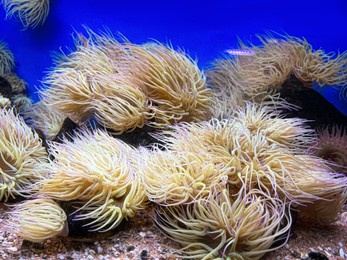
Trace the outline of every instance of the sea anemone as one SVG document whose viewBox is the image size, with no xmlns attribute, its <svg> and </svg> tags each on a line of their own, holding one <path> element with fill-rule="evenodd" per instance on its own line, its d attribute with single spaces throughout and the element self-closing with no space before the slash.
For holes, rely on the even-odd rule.
<svg viewBox="0 0 347 260">
<path fill-rule="evenodd" d="M 192 122 L 203 121 L 210 118 L 210 107 L 212 100 L 212 93 L 206 86 L 206 80 L 204 75 L 199 69 L 195 61 L 194 61 L 182 51 L 176 51 L 172 48 L 164 45 L 151 43 L 139 46 L 135 45 L 127 45 L 137 61 L 135 64 L 136 69 L 134 72 L 135 76 L 132 78 L 137 84 L 143 88 L 151 104 L 151 109 L 155 112 L 154 121 L 148 124 L 157 128 L 165 128 L 169 125 L 179 122 Z"/>
<path fill-rule="evenodd" d="M 334 127 L 329 127 L 318 129 L 318 143 L 314 148 L 314 152 L 317 156 L 327 160 L 332 163 L 332 167 L 335 171 L 340 172 L 347 174 L 347 130 L 341 127 L 333 126 Z"/>
<path fill-rule="evenodd" d="M 49 88 L 41 91 L 41 96 L 49 104 L 69 116 L 76 122 L 83 122 L 94 116 L 100 124 L 109 129 L 116 134 L 120 134 L 126 131 L 130 131 L 137 127 L 142 127 L 146 121 L 153 117 L 153 113 L 149 113 L 149 103 L 143 91 L 137 86 L 131 83 L 128 79 L 131 76 L 122 72 L 128 66 L 128 62 L 123 58 L 127 56 L 127 49 L 109 36 L 99 36 L 88 29 L 89 39 L 80 34 L 75 38 L 76 50 L 68 55 L 57 56 L 56 62 L 56 66 L 44 81 L 46 85 L 50 85 Z"/>
<path fill-rule="evenodd" d="M 306 124 L 307 120 L 299 118 L 285 118 L 278 108 L 275 108 L 270 106 L 254 104 L 254 103 L 247 102 L 244 108 L 239 108 L 235 113 L 235 119 L 247 128 L 254 135 L 258 133 L 258 132 L 265 135 L 269 143 L 275 143 L 279 145 L 287 147 L 295 151 L 295 153 L 301 153 L 306 152 L 308 148 L 313 146 L 317 141 L 314 130 L 309 128 Z"/>
<path fill-rule="evenodd" d="M 44 81 L 45 85 L 50 85 L 49 89 L 41 90 L 41 96 L 47 103 L 65 113 L 76 122 L 83 122 L 94 116 L 99 123 L 110 130 L 115 134 L 121 134 L 146 125 L 157 128 L 165 128 L 169 125 L 182 121 L 201 121 L 210 117 L 210 105 L 213 100 L 210 90 L 206 88 L 205 77 L 193 60 L 183 52 L 174 50 L 170 47 L 159 44 L 134 45 L 125 39 L 123 44 L 115 40 L 112 35 L 103 34 L 98 35 L 87 28 L 88 38 L 79 33 L 75 39 L 76 50 L 68 55 L 63 54 L 56 59 L 56 66 Z"/>
<path fill-rule="evenodd" d="M 5 97 L 3 97 L 0 93 L 0 109 L 7 108 L 5 107 L 10 107 L 11 105 L 11 100 Z"/>
<path fill-rule="evenodd" d="M 224 153 L 228 154 L 235 149 L 233 140 L 245 135 L 250 135 L 249 130 L 243 125 L 235 120 L 230 119 L 219 120 L 215 118 L 210 120 L 197 123 L 188 123 L 184 122 L 170 127 L 170 129 L 165 131 L 161 131 L 153 134 L 153 136 L 161 142 L 164 148 L 174 153 L 182 151 L 192 153 L 203 154 L 214 154 L 219 153 L 219 158 L 223 158 L 222 154 Z M 210 155 L 207 156 L 211 159 Z"/>
<path fill-rule="evenodd" d="M 80 134 L 76 134 L 73 143 L 65 139 L 61 144 L 53 142 L 50 143 L 50 151 L 55 159 L 51 161 L 48 167 L 50 174 L 47 178 L 39 182 L 36 189 L 38 196 L 42 196 L 62 201 L 72 201 L 77 208 L 75 220 L 90 219 L 88 225 L 94 230 L 103 231 L 111 229 L 115 227 L 121 222 L 123 218 L 132 217 L 136 209 L 145 207 L 145 197 L 144 190 L 139 182 L 140 178 L 135 174 L 136 164 L 130 158 L 137 157 L 132 148 L 120 141 L 99 130 L 94 133 L 84 130 Z"/>
<path fill-rule="evenodd" d="M 125 132 L 129 132 L 137 128 L 142 128 L 154 115 L 150 103 L 142 89 L 135 85 L 133 85 L 131 81 L 126 79 L 124 76 L 114 75 L 108 76 L 97 76 L 95 81 L 97 85 L 101 85 L 103 90 L 101 95 L 97 94 L 96 98 L 92 104 L 94 110 L 95 118 L 101 125 L 107 128 L 115 134 L 121 134 Z"/>
<path fill-rule="evenodd" d="M 271 132 L 263 131 L 261 128 L 255 131 L 250 127 L 245 126 L 237 119 L 220 121 L 216 119 L 206 122 L 194 124 L 180 124 L 173 127 L 173 131 L 165 131 L 155 136 L 163 143 L 165 148 L 178 155 L 185 152 L 196 154 L 206 163 L 211 163 L 224 168 L 230 187 L 235 193 L 245 186 L 247 190 L 258 189 L 272 197 L 291 202 L 294 205 L 304 205 L 312 203 L 317 200 L 324 200 L 333 194 L 342 193 L 346 188 L 346 178 L 334 177 L 332 170 L 325 161 L 317 157 L 305 154 L 304 147 L 296 150 L 294 145 L 288 147 L 286 142 L 282 143 L 275 142 L 273 138 L 269 138 Z M 288 141 L 294 136 L 289 130 Z M 291 128 L 291 121 L 287 121 L 287 128 Z M 279 131 L 286 128 L 279 127 Z M 334 212 L 339 211 L 335 208 Z M 295 138 L 291 140 L 295 142 Z M 321 191 L 325 191 L 326 195 Z"/>
<path fill-rule="evenodd" d="M 49 0 L 2 0 L 3 7 L 6 13 L 6 18 L 10 18 L 15 15 L 19 18 L 23 26 L 24 31 L 29 27 L 34 28 L 44 23 L 47 17 L 49 12 L 50 2 Z"/>
<path fill-rule="evenodd" d="M 347 199 L 347 179 L 343 174 L 335 173 L 327 164 L 326 160 L 310 155 L 298 155 L 299 159 L 303 162 L 297 166 L 299 166 L 298 173 L 292 176 L 292 180 L 297 186 L 297 190 L 300 190 L 307 194 L 311 194 L 311 199 L 305 199 L 305 202 L 297 206 L 301 219 L 310 223 L 316 223 L 324 225 L 334 222 Z"/>
<path fill-rule="evenodd" d="M 25 93 L 26 89 L 26 87 L 27 83 L 23 80 L 18 77 L 19 76 L 14 73 L 8 73 L 6 74 L 0 75 L 7 80 L 10 84 L 11 85 L 13 94 L 21 94 Z"/>
<path fill-rule="evenodd" d="M 88 81 L 88 77 L 81 72 L 71 68 L 64 67 L 52 73 L 45 81 L 46 84 L 52 84 L 49 88 L 40 91 L 41 100 L 44 100 L 47 105 L 51 106 L 70 117 L 77 123 L 83 123 L 92 117 L 93 113 L 91 105 L 94 95 L 90 88 Z M 57 72 L 61 70 L 64 72 Z"/>
<path fill-rule="evenodd" d="M 287 212 L 286 205 L 282 202 L 256 190 L 252 190 L 244 196 L 243 192 L 234 195 L 229 193 L 226 188 L 212 194 L 207 198 L 201 199 L 191 204 L 172 207 L 158 207 L 156 210 L 156 223 L 160 230 L 169 237 L 184 246 L 179 252 L 187 254 L 184 258 L 213 259 L 258 259 L 268 252 L 273 251 L 283 245 L 271 248 L 271 245 L 279 239 L 288 238 L 283 240 L 282 245 L 288 239 L 289 231 L 291 224 L 291 219 Z"/>
<path fill-rule="evenodd" d="M 0 201 L 2 200 L 6 201 L 10 198 L 15 198 L 19 195 L 24 196 L 30 189 L 33 184 L 44 177 L 47 173 L 47 169 L 43 166 L 47 160 L 47 154 L 45 149 L 42 145 L 42 142 L 38 135 L 32 131 L 30 127 L 26 125 L 22 119 L 14 114 L 12 110 L 0 109 L 0 149 L 1 153 L 0 162 Z"/>
<path fill-rule="evenodd" d="M 14 58 L 13 54 L 8 48 L 6 43 L 1 41 L 0 42 L 0 76 L 2 76 L 5 74 L 11 73 L 12 69 L 13 70 L 15 62 L 14 63 Z"/>
<path fill-rule="evenodd" d="M 32 105 L 32 100 L 27 96 L 23 94 L 20 94 L 12 96 L 11 100 L 12 100 L 13 107 L 15 108 L 16 113 L 21 114 Z"/>
<path fill-rule="evenodd" d="M 22 115 L 28 125 L 34 129 L 38 129 L 43 132 L 47 140 L 53 140 L 60 131 L 64 121 L 66 117 L 66 115 L 62 113 L 58 110 L 48 105 L 43 101 L 39 101 L 23 111 Z"/>
<path fill-rule="evenodd" d="M 329 85 L 345 86 L 347 83 L 347 75 L 346 71 L 347 67 L 347 52 L 339 54 L 331 53 L 326 53 L 321 49 L 314 51 L 311 45 L 304 39 L 293 37 L 288 37 L 282 48 L 294 57 L 294 61 L 293 72 L 296 77 L 307 86 L 310 86 L 314 82 L 323 87 Z"/>
<path fill-rule="evenodd" d="M 95 98 L 95 93 L 102 94 L 104 89 L 94 81 L 95 76 L 102 76 L 109 75 L 111 80 L 113 75 L 117 72 L 112 61 L 105 51 L 104 47 L 95 43 L 92 38 L 87 40 L 84 36 L 79 34 L 74 40 L 76 50 L 67 55 L 64 53 L 55 56 L 55 66 L 44 80 L 44 84 L 50 87 L 40 91 L 40 94 L 47 104 L 54 107 L 64 113 L 77 122 L 82 122 L 87 120 L 91 117 L 93 112 L 92 103 Z"/>
<path fill-rule="evenodd" d="M 268 48 L 268 46 L 260 47 L 252 45 L 249 47 L 240 41 L 240 48 L 251 51 L 252 55 L 242 56 L 236 56 L 232 59 L 227 57 L 215 60 L 211 69 L 207 71 L 208 84 L 212 89 L 217 99 L 227 106 L 229 110 L 244 105 L 244 101 L 252 101 L 260 103 L 274 95 L 280 88 L 284 82 L 290 75 L 292 67 L 291 57 L 282 52 L 275 52 L 273 48 Z"/>
<path fill-rule="evenodd" d="M 213 189 L 221 189 L 225 186 L 227 179 L 227 171 L 226 167 L 221 167 L 205 160 L 205 156 L 201 156 L 197 152 L 196 154 L 187 152 L 177 153 L 158 151 L 146 152 L 142 151 L 141 156 L 141 170 L 147 195 L 149 200 L 161 205 L 167 205 L 172 206 L 191 203 L 200 198 L 208 197 Z"/>
<path fill-rule="evenodd" d="M 316 83 L 320 86 L 332 85 L 345 86 L 347 83 L 347 75 L 346 71 L 347 61 L 347 52 L 335 56 L 331 53 L 327 54 L 322 50 L 313 51 L 311 46 L 306 40 L 290 36 L 282 36 L 277 39 L 271 35 L 258 37 L 262 44 L 261 46 L 256 46 L 252 44 L 247 45 L 241 42 L 240 47 L 251 55 L 242 55 L 232 58 L 227 58 L 217 59 L 214 63 L 212 68 L 207 72 L 208 82 L 215 94 L 217 101 L 217 109 L 221 109 L 229 111 L 238 106 L 243 106 L 245 101 L 251 101 L 260 103 L 279 92 L 284 82 L 293 74 L 302 82 L 307 86 L 312 87 L 312 83 Z"/>
<path fill-rule="evenodd" d="M 11 231 L 26 240 L 37 243 L 60 235 L 67 235 L 67 218 L 65 213 L 63 210 L 57 203 L 50 199 L 32 199 L 16 205 L 13 208 L 9 213 L 11 222 L 9 224 Z"/>
</svg>

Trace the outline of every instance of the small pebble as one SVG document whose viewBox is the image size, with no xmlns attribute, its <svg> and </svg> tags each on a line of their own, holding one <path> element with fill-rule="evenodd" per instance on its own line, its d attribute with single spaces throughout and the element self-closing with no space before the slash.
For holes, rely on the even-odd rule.
<svg viewBox="0 0 347 260">
<path fill-rule="evenodd" d="M 325 250 L 324 251 L 327 256 L 328 257 L 332 257 L 332 254 L 331 254 Z"/>
<path fill-rule="evenodd" d="M 140 232 L 139 234 L 143 239 L 146 235 L 146 233 L 144 232 Z"/>
<path fill-rule="evenodd" d="M 127 247 L 127 251 L 129 252 L 134 250 L 135 248 L 135 246 L 131 245 Z"/>
<path fill-rule="evenodd" d="M 7 249 L 13 252 L 17 252 L 18 250 L 18 248 L 16 247 L 11 247 Z"/>
<path fill-rule="evenodd" d="M 99 245 L 97 247 L 97 251 L 99 254 L 103 252 L 103 248 Z"/>
<path fill-rule="evenodd" d="M 345 254 L 343 248 L 341 248 L 340 247 L 339 254 L 341 257 L 345 257 Z"/>
<path fill-rule="evenodd" d="M 143 251 L 142 249 L 140 256 L 141 260 L 145 260 L 149 259 L 148 252 L 145 248 Z"/>
</svg>

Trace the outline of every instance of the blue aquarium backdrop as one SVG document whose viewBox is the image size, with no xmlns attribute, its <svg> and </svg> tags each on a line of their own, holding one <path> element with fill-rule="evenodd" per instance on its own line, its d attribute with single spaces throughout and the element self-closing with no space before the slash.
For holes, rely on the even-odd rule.
<svg viewBox="0 0 347 260">
<path fill-rule="evenodd" d="M 67 51 L 67 47 L 73 47 L 71 34 L 74 30 L 83 31 L 83 24 L 95 31 L 107 28 L 115 34 L 120 33 L 134 43 L 142 43 L 154 39 L 184 49 L 194 58 L 198 59 L 199 66 L 203 69 L 208 67 L 214 59 L 226 54 L 224 50 L 237 48 L 238 37 L 243 40 L 256 42 L 256 35 L 271 32 L 285 33 L 292 36 L 305 37 L 314 49 L 322 49 L 326 52 L 343 52 L 347 50 L 347 0 L 313 1 L 298 0 L 286 1 L 271 0 L 207 1 L 138 1 L 52 0 L 49 15 L 44 25 L 33 29 L 22 30 L 22 24 L 15 18 L 6 20 L 4 10 L 0 7 L 0 39 L 6 42 L 15 55 L 17 72 L 28 84 L 29 95 L 32 99 L 37 100 L 36 88 L 41 86 L 40 81 L 52 65 L 52 54 L 61 49 Z M 338 91 L 332 88 L 321 90 L 322 94 L 341 111 L 347 115 L 347 103 L 340 100 Z"/>
</svg>

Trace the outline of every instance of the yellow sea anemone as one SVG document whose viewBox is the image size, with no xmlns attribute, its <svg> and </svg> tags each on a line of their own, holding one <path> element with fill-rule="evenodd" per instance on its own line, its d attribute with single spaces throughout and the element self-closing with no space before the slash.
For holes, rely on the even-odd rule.
<svg viewBox="0 0 347 260">
<path fill-rule="evenodd" d="M 24 110 L 22 114 L 27 124 L 31 126 L 33 129 L 37 129 L 41 130 L 44 134 L 47 140 L 53 140 L 60 131 L 64 121 L 67 116 L 55 108 L 47 105 L 43 100 L 32 105 L 28 109 Z"/>
<path fill-rule="evenodd" d="M 298 157 L 303 162 L 299 166 L 297 174 L 291 176 L 293 181 L 297 186 L 297 189 L 311 195 L 311 199 L 306 198 L 303 204 L 297 206 L 297 210 L 299 211 L 299 217 L 303 220 L 311 224 L 314 223 L 325 225 L 332 223 L 337 219 L 338 214 L 347 200 L 347 178 L 342 174 L 334 173 L 325 160 L 312 156 L 299 155 Z"/>
<path fill-rule="evenodd" d="M 50 199 L 32 199 L 34 200 L 29 200 L 14 206 L 14 209 L 10 211 L 10 221 L 9 226 L 11 227 L 11 231 L 15 233 L 24 239 L 29 241 L 38 243 L 50 238 L 60 235 L 68 235 L 63 233 L 67 233 L 67 218 L 65 213 L 56 202 Z"/>
<path fill-rule="evenodd" d="M 332 127 L 322 128 L 318 130 L 318 143 L 314 148 L 314 152 L 317 156 L 327 160 L 332 163 L 332 167 L 335 171 L 340 172 L 347 174 L 347 130 L 340 127 L 334 126 Z"/>
<path fill-rule="evenodd" d="M 5 107 L 10 107 L 11 105 L 11 100 L 5 97 L 3 97 L 0 93 L 0 109 L 7 108 Z"/>
<path fill-rule="evenodd" d="M 117 72 L 112 61 L 105 51 L 104 47 L 95 43 L 92 39 L 86 39 L 81 35 L 74 39 L 76 50 L 67 55 L 63 53 L 60 55 L 56 55 L 55 61 L 56 65 L 44 80 L 44 84 L 50 87 L 39 91 L 42 97 L 49 105 L 54 107 L 64 113 L 77 122 L 82 122 L 89 119 L 92 115 L 93 111 L 92 104 L 95 98 L 95 93 L 99 91 L 103 94 L 103 89 L 98 86 L 94 80 L 95 76 L 102 76 L 109 75 L 111 76 Z"/>
<path fill-rule="evenodd" d="M 151 105 L 144 92 L 137 86 L 132 84 L 132 82 L 123 76 L 115 75 L 108 75 L 104 76 L 99 76 L 95 77 L 95 82 L 91 83 L 94 88 L 94 84 L 101 86 L 103 91 L 98 90 L 94 91 L 103 94 L 94 94 L 96 95 L 95 99 L 91 105 L 93 107 L 95 118 L 101 125 L 109 129 L 115 134 L 121 134 L 124 132 L 132 131 L 136 128 L 142 128 L 154 115 L 153 111 L 151 111 Z"/>
<path fill-rule="evenodd" d="M 30 127 L 26 125 L 22 119 L 14 114 L 12 110 L 0 109 L 0 150 L 1 154 L 0 161 L 0 201 L 2 200 L 6 201 L 10 198 L 16 198 L 17 196 L 26 194 L 34 183 L 41 179 L 47 174 L 47 170 L 44 166 L 44 164 L 47 160 L 47 154 L 45 149 L 42 145 L 42 142 L 38 135 L 32 131 Z"/>
<path fill-rule="evenodd" d="M 306 152 L 308 148 L 313 146 L 317 140 L 314 130 L 309 128 L 306 124 L 307 120 L 299 118 L 285 118 L 279 111 L 272 107 L 264 105 L 260 105 L 248 102 L 247 102 L 244 108 L 239 108 L 235 114 L 235 119 L 247 128 L 254 135 L 258 133 L 265 135 L 269 143 L 275 143 L 289 148 L 298 153 Z"/>
<path fill-rule="evenodd" d="M 216 192 L 207 198 L 199 200 L 191 204 L 172 207 L 158 207 L 156 210 L 156 224 L 167 236 L 181 244 L 184 247 L 178 251 L 187 254 L 184 258 L 205 259 L 259 259 L 266 253 L 275 250 L 281 246 L 270 248 L 273 243 L 278 239 L 288 238 L 291 221 L 290 215 L 287 215 L 286 205 L 282 202 L 256 190 L 252 190 L 244 196 L 242 191 L 238 195 L 229 194 L 228 189 L 226 189 Z M 284 239 L 283 245 L 287 239 Z"/>
<path fill-rule="evenodd" d="M 245 185 L 250 190 L 256 188 L 266 193 L 275 198 L 279 198 L 284 201 L 288 201 L 294 205 L 306 205 L 314 202 L 318 200 L 323 200 L 333 194 L 343 193 L 347 186 L 347 178 L 335 178 L 330 167 L 324 161 L 317 157 L 303 154 L 296 154 L 285 147 L 278 146 L 276 143 L 271 144 L 267 141 L 267 137 L 259 133 L 256 135 L 242 137 L 236 141 L 235 149 L 230 153 L 229 166 L 232 170 L 228 174 L 229 183 L 231 188 L 238 190 Z"/>
<path fill-rule="evenodd" d="M 175 153 L 158 151 L 152 152 L 145 152 L 143 151 L 141 155 L 141 170 L 143 177 L 147 195 L 150 200 L 161 205 L 168 205 L 172 206 L 177 205 L 191 203 L 199 198 L 208 197 L 213 189 L 221 189 L 226 185 L 227 179 L 227 171 L 226 167 L 219 166 L 205 160 L 207 156 L 199 156 L 201 155 L 187 152 Z"/>
<path fill-rule="evenodd" d="M 83 73 L 70 68 L 62 68 L 63 72 L 61 73 L 55 72 L 51 75 L 45 81 L 46 84 L 50 83 L 52 85 L 48 88 L 40 91 L 41 99 L 45 101 L 46 104 L 54 108 L 67 115 L 77 123 L 81 123 L 91 118 L 93 113 L 91 105 L 94 96 L 89 84 L 88 79 Z"/>
<path fill-rule="evenodd" d="M 244 101 L 254 101 L 258 103 L 262 102 L 275 94 L 290 75 L 292 68 L 291 56 L 281 51 L 276 52 L 277 48 L 269 48 L 269 46 L 259 47 L 252 45 L 249 47 L 240 42 L 240 47 L 245 51 L 249 51 L 252 55 L 242 56 L 237 56 L 233 59 L 227 58 L 218 59 L 213 63 L 213 67 L 207 72 L 208 82 L 215 94 L 216 98 L 230 110 L 237 107 L 244 105 Z"/>
<path fill-rule="evenodd" d="M 39 182 L 37 186 L 38 195 L 62 201 L 73 201 L 77 208 L 77 220 L 86 219 L 90 219 L 89 225 L 95 230 L 104 231 L 115 227 L 120 223 L 123 218 L 131 217 L 134 215 L 133 210 L 144 207 L 145 199 L 144 190 L 136 173 L 137 169 L 131 158 L 137 157 L 131 147 L 99 130 L 94 133 L 87 131 L 77 134 L 73 142 L 66 140 L 61 144 L 54 142 L 50 143 L 50 151 L 56 160 L 50 162 L 48 167 L 50 174 L 46 179 Z"/>
<path fill-rule="evenodd" d="M 16 16 L 20 19 L 25 31 L 29 27 L 35 28 L 39 25 L 42 25 L 45 21 L 47 17 L 49 12 L 50 2 L 49 0 L 2 0 L 3 7 L 6 13 L 6 18 L 11 18 L 12 16 Z"/>
<path fill-rule="evenodd" d="M 206 87 L 204 74 L 200 71 L 196 64 L 189 56 L 182 52 L 174 50 L 170 47 L 159 44 L 148 44 L 140 45 L 132 44 L 125 39 L 123 43 L 118 42 L 111 34 L 97 34 L 87 28 L 87 37 L 77 33 L 75 40 L 76 50 L 67 55 L 63 54 L 56 59 L 57 65 L 43 82 L 50 87 L 41 91 L 41 95 L 48 103 L 66 114 L 76 122 L 83 122 L 94 116 L 99 123 L 110 130 L 115 134 L 120 134 L 145 126 L 164 128 L 179 121 L 202 121 L 210 117 L 210 106 L 213 100 L 210 90 Z"/>
<path fill-rule="evenodd" d="M 129 79 L 131 76 L 130 71 L 127 75 L 123 70 L 128 70 L 127 49 L 110 36 L 99 36 L 88 29 L 89 39 L 80 34 L 75 40 L 76 50 L 68 55 L 62 55 L 57 58 L 56 66 L 45 80 L 45 84 L 50 85 L 49 88 L 41 91 L 41 95 L 46 102 L 57 109 L 68 115 L 76 122 L 83 122 L 94 116 L 100 124 L 117 134 L 132 130 L 137 127 L 142 127 L 146 121 L 153 117 L 153 112 L 149 111 L 149 101 L 141 88 L 133 84 Z"/>
<path fill-rule="evenodd" d="M 229 154 L 229 152 L 235 149 L 233 140 L 245 135 L 250 135 L 249 130 L 243 125 L 236 120 L 230 119 L 219 120 L 214 118 L 208 121 L 197 123 L 182 123 L 172 126 L 169 130 L 156 133 L 152 135 L 161 142 L 165 148 L 173 152 L 181 152 L 181 151 L 200 154 L 205 154 L 203 153 L 212 154 L 219 153 L 219 158 L 223 158 L 222 154 L 224 153 Z"/>
<path fill-rule="evenodd" d="M 347 52 L 335 55 L 334 53 L 326 53 L 321 49 L 317 50 L 313 50 L 312 46 L 304 39 L 293 37 L 288 37 L 285 41 L 283 48 L 292 56 L 294 61 L 293 72 L 296 77 L 307 86 L 315 82 L 322 87 L 328 85 L 346 86 L 347 82 L 347 75 L 346 71 L 347 61 Z"/>
<path fill-rule="evenodd" d="M 259 103 L 278 93 L 282 85 L 289 77 L 292 73 L 302 82 L 307 86 L 311 86 L 315 81 L 319 86 L 332 85 L 346 86 L 347 82 L 347 73 L 345 72 L 347 64 L 347 52 L 335 56 L 331 53 L 327 54 L 321 50 L 313 51 L 311 46 L 306 40 L 290 36 L 282 36 L 278 38 L 277 39 L 270 35 L 266 36 L 259 36 L 262 46 L 256 46 L 252 44 L 247 45 L 242 43 L 240 45 L 243 51 L 248 53 L 248 55 L 235 56 L 233 59 L 229 58 L 223 58 L 215 61 L 212 68 L 207 72 L 208 82 L 220 103 L 217 102 L 217 109 L 221 109 L 219 103 L 223 104 L 222 109 L 229 111 L 238 106 L 243 106 L 245 101 L 253 101 Z"/>
<path fill-rule="evenodd" d="M 1 41 L 0 42 L 0 76 L 2 76 L 5 74 L 11 73 L 12 69 L 13 70 L 15 62 L 14 59 L 13 53 L 8 49 L 7 44 Z"/>
<path fill-rule="evenodd" d="M 169 125 L 182 121 L 186 122 L 203 121 L 210 118 L 210 106 L 212 102 L 212 93 L 206 86 L 205 77 L 193 60 L 183 52 L 175 51 L 170 47 L 159 44 L 145 44 L 140 46 L 127 44 L 127 46 L 136 59 L 133 79 L 135 83 L 143 88 L 151 104 L 151 108 L 155 114 L 155 121 L 148 124 L 159 128 L 165 128 Z"/>
<path fill-rule="evenodd" d="M 236 119 L 219 121 L 215 119 L 210 121 L 196 124 L 180 124 L 174 127 L 172 131 L 166 131 L 157 136 L 163 143 L 174 155 L 186 152 L 195 154 L 207 164 L 211 163 L 215 165 L 224 167 L 230 187 L 236 192 L 246 185 L 248 191 L 258 189 L 269 195 L 284 201 L 291 201 L 293 205 L 310 204 L 317 200 L 324 200 L 324 194 L 318 191 L 324 191 L 328 194 L 336 194 L 344 191 L 346 178 L 334 178 L 331 174 L 331 168 L 322 160 L 315 156 L 305 155 L 303 149 L 296 149 L 294 145 L 292 150 L 287 145 L 279 144 L 269 137 L 271 132 L 256 130 L 249 128 Z M 283 129 L 291 128 L 291 124 L 288 120 L 287 128 L 283 125 Z M 291 132 L 288 136 L 288 141 L 293 137 Z"/>
</svg>

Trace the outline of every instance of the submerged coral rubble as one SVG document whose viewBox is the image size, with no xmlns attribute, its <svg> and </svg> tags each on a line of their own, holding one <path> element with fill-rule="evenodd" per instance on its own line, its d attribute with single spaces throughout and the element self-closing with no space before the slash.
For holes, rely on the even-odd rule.
<svg viewBox="0 0 347 260">
<path fill-rule="evenodd" d="M 76 49 L 68 54 L 57 55 L 55 65 L 44 80 L 46 87 L 40 91 L 41 101 L 22 111 L 14 109 L 2 99 L 1 118 L 0 199 L 4 202 L 27 199 L 11 208 L 8 227 L 26 240 L 38 242 L 57 236 L 68 236 L 73 233 L 74 223 L 80 223 L 80 228 L 92 233 L 113 230 L 123 222 L 135 217 L 137 212 L 145 210 L 150 203 L 155 205 L 154 222 L 163 233 L 180 244 L 182 248 L 175 253 L 177 257 L 204 259 L 258 259 L 284 245 L 289 238 L 292 225 L 296 222 L 324 225 L 334 222 L 347 197 L 346 154 L 341 145 L 346 146 L 346 131 L 336 127 L 332 135 L 323 131 L 318 133 L 307 125 L 307 119 L 285 117 L 281 110 L 295 107 L 277 95 L 281 86 L 290 75 L 294 75 L 308 87 L 315 81 L 322 86 L 326 84 L 346 85 L 346 52 L 334 59 L 320 50 L 316 51 L 304 40 L 290 37 L 279 39 L 261 38 L 263 46 L 240 44 L 243 49 L 252 50 L 253 55 L 224 58 L 216 61 L 208 73 L 208 88 L 204 74 L 187 54 L 160 43 L 137 45 L 125 40 L 119 42 L 110 34 L 96 34 L 87 28 L 87 35 L 75 34 Z M 139 129 L 147 129 L 155 143 L 145 146 L 121 142 L 123 134 L 139 135 Z M 1 75 L 10 73 L 14 65 L 13 56 L 0 44 L 1 61 Z M 61 134 L 67 118 L 78 128 L 68 133 Z"/>
</svg>

